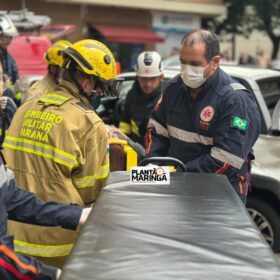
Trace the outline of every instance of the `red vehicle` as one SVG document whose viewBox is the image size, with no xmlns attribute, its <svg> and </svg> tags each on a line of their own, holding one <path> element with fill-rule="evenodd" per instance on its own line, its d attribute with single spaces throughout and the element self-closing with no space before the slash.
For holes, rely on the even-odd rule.
<svg viewBox="0 0 280 280">
<path fill-rule="evenodd" d="M 15 60 L 17 64 L 19 71 L 20 77 L 34 75 L 45 75 L 47 72 L 47 65 L 44 59 L 44 54 L 54 41 L 61 39 L 67 35 L 75 29 L 75 25 L 64 25 L 49 25 L 41 27 L 38 35 L 26 34 L 22 34 L 15 36 L 11 44 L 9 45 L 8 50 Z"/>
<path fill-rule="evenodd" d="M 53 42 L 62 39 L 69 34 L 75 30 L 75 25 L 57 24 L 55 25 L 50 25 L 42 26 L 40 29 L 40 34 L 45 35 Z"/>
<path fill-rule="evenodd" d="M 44 35 L 18 35 L 14 37 L 14 38 L 11 44 L 9 45 L 8 50 L 15 60 L 18 67 L 20 79 L 24 76 L 37 75 L 45 75 L 47 72 L 47 64 L 44 59 L 44 54 L 48 48 L 53 44 L 48 37 Z"/>
</svg>

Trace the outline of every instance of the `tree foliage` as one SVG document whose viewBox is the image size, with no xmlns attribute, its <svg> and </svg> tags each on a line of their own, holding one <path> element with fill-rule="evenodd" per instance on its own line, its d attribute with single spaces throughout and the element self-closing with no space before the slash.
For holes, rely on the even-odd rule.
<svg viewBox="0 0 280 280">
<path fill-rule="evenodd" d="M 227 17 L 221 20 L 215 19 L 210 22 L 210 27 L 212 26 L 218 34 L 230 33 L 243 35 L 248 37 L 253 30 L 257 30 L 265 32 L 268 36 L 273 44 L 272 59 L 276 58 L 279 50 L 280 38 L 280 0 L 225 0 L 224 2 L 228 9 Z"/>
</svg>

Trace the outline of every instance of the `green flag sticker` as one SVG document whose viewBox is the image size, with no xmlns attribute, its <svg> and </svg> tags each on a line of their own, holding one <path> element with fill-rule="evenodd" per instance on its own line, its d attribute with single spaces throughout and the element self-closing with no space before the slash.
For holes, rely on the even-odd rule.
<svg viewBox="0 0 280 280">
<path fill-rule="evenodd" d="M 248 121 L 240 118 L 238 117 L 234 117 L 232 120 L 231 127 L 233 127 L 237 128 L 242 131 L 245 131 L 247 127 Z"/>
</svg>

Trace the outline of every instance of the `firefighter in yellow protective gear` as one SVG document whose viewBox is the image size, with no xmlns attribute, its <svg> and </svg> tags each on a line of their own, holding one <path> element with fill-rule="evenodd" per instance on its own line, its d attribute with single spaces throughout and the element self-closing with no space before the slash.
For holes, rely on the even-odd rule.
<svg viewBox="0 0 280 280">
<path fill-rule="evenodd" d="M 63 57 L 63 51 L 67 48 L 73 44 L 65 40 L 59 40 L 52 45 L 47 51 L 44 56 L 45 60 L 48 65 L 48 73 L 40 80 L 34 83 L 27 91 L 23 96 L 21 102 L 22 104 L 30 100 L 35 99 L 54 91 L 57 86 L 59 82 L 60 71 L 64 61 L 62 55 Z"/>
<path fill-rule="evenodd" d="M 82 40 L 65 49 L 64 54 L 63 79 L 55 91 L 38 99 L 29 101 L 18 109 L 3 145 L 8 166 L 14 171 L 17 184 L 25 189 L 35 193 L 42 199 L 48 201 L 55 201 L 78 204 L 82 206 L 94 203 L 109 174 L 108 134 L 105 126 L 94 110 L 99 102 L 100 95 L 106 95 L 117 96 L 119 83 L 116 78 L 116 63 L 111 51 L 103 44 L 94 40 Z M 16 251 L 41 258 L 45 263 L 56 266 L 61 266 L 72 249 L 77 233 L 57 228 L 46 228 L 11 222 L 9 226 L 9 232 L 15 236 L 15 247 Z"/>
</svg>

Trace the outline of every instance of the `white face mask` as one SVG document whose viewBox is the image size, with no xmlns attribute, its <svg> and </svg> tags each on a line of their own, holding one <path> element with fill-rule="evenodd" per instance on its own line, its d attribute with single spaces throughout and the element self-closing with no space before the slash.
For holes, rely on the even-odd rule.
<svg viewBox="0 0 280 280">
<path fill-rule="evenodd" d="M 191 66 L 187 64 L 181 64 L 181 77 L 186 86 L 190 87 L 191 88 L 197 88 L 201 86 L 206 80 L 206 79 L 208 79 L 203 76 L 204 70 L 209 64 L 206 66 L 205 67 Z"/>
</svg>

